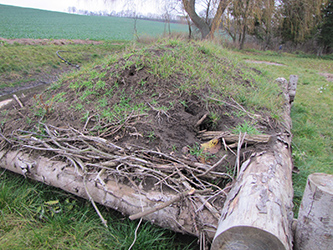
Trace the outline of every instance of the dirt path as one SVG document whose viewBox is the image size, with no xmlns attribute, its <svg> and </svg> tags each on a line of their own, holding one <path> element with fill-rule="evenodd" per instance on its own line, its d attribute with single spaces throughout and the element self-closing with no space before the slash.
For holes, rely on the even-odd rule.
<svg viewBox="0 0 333 250">
<path fill-rule="evenodd" d="M 103 41 L 83 40 L 75 39 L 71 40 L 67 39 L 36 39 L 24 38 L 8 39 L 0 37 L 0 46 L 5 43 L 12 44 L 16 43 L 26 45 L 48 45 L 52 44 L 57 45 L 78 44 L 94 44 L 94 45 L 103 43 Z"/>
<path fill-rule="evenodd" d="M 244 60 L 247 62 L 261 64 L 271 65 L 278 66 L 286 66 L 283 64 L 276 63 L 272 62 L 262 61 L 248 60 Z"/>
</svg>

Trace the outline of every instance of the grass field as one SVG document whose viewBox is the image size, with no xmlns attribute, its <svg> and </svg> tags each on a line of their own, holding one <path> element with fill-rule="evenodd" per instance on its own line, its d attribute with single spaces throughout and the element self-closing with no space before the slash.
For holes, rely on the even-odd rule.
<svg viewBox="0 0 333 250">
<path fill-rule="evenodd" d="M 60 39 L 80 39 L 103 40 L 132 40 L 134 36 L 133 32 L 134 24 L 133 19 L 115 17 L 93 16 L 86 16 L 39 10 L 27 8 L 22 8 L 4 5 L 0 5 L 0 37 L 9 38 Z M 162 35 L 164 31 L 164 23 L 144 20 L 137 20 L 137 27 L 138 35 L 142 35 L 146 34 L 152 36 Z M 187 26 L 179 24 L 171 24 L 171 28 L 172 32 L 187 32 Z"/>
<path fill-rule="evenodd" d="M 128 249 L 133 240 L 137 222 L 132 222 L 115 212 L 99 207 L 109 223 L 109 229 L 103 228 L 90 203 L 56 189 L 1 170 L 0 175 L 0 249 Z M 202 43 L 203 51 L 225 57 L 232 58 L 234 65 L 246 65 L 260 70 L 265 78 L 271 81 L 280 76 L 288 79 L 291 74 L 299 75 L 297 92 L 291 115 L 293 120 L 293 159 L 296 167 L 300 170 L 300 174 L 293 174 L 295 197 L 294 201 L 296 214 L 302 196 L 307 176 L 315 172 L 322 172 L 333 174 L 333 100 L 332 96 L 333 84 L 319 73 L 333 73 L 333 62 L 329 57 L 322 59 L 311 56 L 272 52 L 227 50 L 208 43 Z M 131 40 L 133 36 L 133 20 L 120 18 L 80 16 L 12 7 L 0 5 L 0 37 L 15 38 L 50 38 L 113 40 Z M 6 45 L 0 47 L 0 57 L 5 55 L 11 59 L 1 58 L 0 73 L 10 77 L 20 77 L 41 69 L 46 66 L 51 68 L 60 67 L 53 55 L 58 46 L 49 45 L 42 48 L 30 45 Z M 196 249 L 196 243 L 192 240 L 186 241 L 174 233 L 153 226 L 145 222 L 139 229 L 137 243 L 133 249 Z M 163 34 L 163 23 L 139 21 L 139 32 L 143 33 L 155 30 L 153 34 Z M 96 46 L 91 52 L 99 61 L 102 57 L 100 53 L 105 53 L 108 58 L 113 45 L 108 43 L 100 47 Z M 253 108 L 262 104 L 265 100 L 258 98 L 247 99 L 246 92 L 242 98 L 249 101 Z M 244 60 L 256 60 L 280 63 L 285 66 L 279 66 L 251 63 Z M 85 51 L 91 47 L 85 45 L 74 45 L 65 49 Z M 127 54 L 140 45 L 128 45 Z M 32 55 L 39 52 L 39 59 L 31 60 Z M 74 56 L 73 60 L 84 61 L 80 56 Z M 93 66 L 87 65 L 83 69 L 87 71 Z M 102 28 L 98 32 L 93 26 Z M 123 49 L 122 45 L 117 49 Z"/>
</svg>

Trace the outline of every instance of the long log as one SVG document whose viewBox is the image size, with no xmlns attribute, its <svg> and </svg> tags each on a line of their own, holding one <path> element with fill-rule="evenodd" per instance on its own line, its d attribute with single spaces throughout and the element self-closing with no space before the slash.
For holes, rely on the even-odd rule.
<svg viewBox="0 0 333 250">
<path fill-rule="evenodd" d="M 209 210 L 204 209 L 196 215 L 193 210 L 193 206 L 182 196 L 175 192 L 167 191 L 159 192 L 159 191 L 138 189 L 121 183 L 109 175 L 103 174 L 99 176 L 106 183 L 102 184 L 97 180 L 98 173 L 91 173 L 84 178 L 72 164 L 60 161 L 52 160 L 42 156 L 35 156 L 19 151 L 8 151 L 2 150 L 0 153 L 0 167 L 52 186 L 57 187 L 73 194 L 86 199 L 92 198 L 96 202 L 116 210 L 126 215 L 132 215 L 161 206 L 162 208 L 146 215 L 142 218 L 162 227 L 170 229 L 176 232 L 190 234 L 198 237 L 204 231 L 209 239 L 213 238 L 218 220 Z M 195 225 L 198 220 L 198 215 L 205 220 L 205 225 L 200 225 L 200 231 Z M 192 199 L 197 200 L 195 190 L 189 190 L 188 195 L 193 195 Z M 163 204 L 172 200 L 176 201 L 163 208 Z M 181 201 L 182 207 L 176 202 Z M 203 204 L 200 200 L 197 204 Z"/>
<path fill-rule="evenodd" d="M 295 250 L 330 250 L 333 246 L 333 215 L 332 211 L 333 203 L 333 175 L 331 175 L 320 173 L 316 173 L 309 175 L 300 207 L 295 236 Z"/>
<path fill-rule="evenodd" d="M 291 228 L 293 217 L 292 207 L 293 207 L 292 169 L 291 150 L 290 146 L 291 140 L 291 136 L 290 132 L 291 126 L 289 89 L 287 80 L 283 78 L 278 78 L 277 81 L 281 86 L 285 100 L 284 111 L 282 115 L 284 121 L 282 130 L 279 136 L 272 138 L 272 150 L 254 156 L 243 163 L 236 182 L 228 195 L 222 211 L 221 216 L 211 249 L 213 250 L 222 249 L 231 249 L 235 250 L 248 249 L 259 249 L 292 250 L 292 232 Z"/>
</svg>

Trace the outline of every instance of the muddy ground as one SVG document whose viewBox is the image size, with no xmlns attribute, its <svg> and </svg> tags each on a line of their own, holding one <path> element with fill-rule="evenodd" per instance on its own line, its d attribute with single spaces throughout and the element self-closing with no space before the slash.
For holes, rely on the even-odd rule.
<svg viewBox="0 0 333 250">
<path fill-rule="evenodd" d="M 102 41 L 84 40 L 75 39 L 71 40 L 67 39 L 36 39 L 24 38 L 8 39 L 0 37 L 0 46 L 5 43 L 12 44 L 16 44 L 14 43 L 25 45 L 48 45 L 52 44 L 57 45 L 76 44 L 99 44 L 103 43 Z"/>
<path fill-rule="evenodd" d="M 62 63 L 56 67 L 48 67 L 44 70 L 35 71 L 31 73 L 24 73 L 21 77 L 20 73 L 11 75 L 3 76 L 2 77 L 1 81 L 8 83 L 8 87 L 4 87 L 0 88 L 0 101 L 11 97 L 12 94 L 17 93 L 26 93 L 32 91 L 38 91 L 43 90 L 45 86 L 50 84 L 56 81 L 60 78 L 63 73 L 66 73 L 77 69 L 65 63 Z M 28 38 L 12 39 L 8 39 L 0 37 L 0 46 L 7 44 L 14 45 L 12 44 L 29 45 L 60 45 L 58 46 L 73 44 L 91 44 L 95 45 L 104 43 L 101 41 L 83 40 L 73 39 L 75 40 L 61 39 L 32 39 Z M 18 80 L 22 82 L 19 84 L 13 84 L 16 86 L 10 86 Z M 59 58 L 59 63 L 61 60 Z"/>
</svg>

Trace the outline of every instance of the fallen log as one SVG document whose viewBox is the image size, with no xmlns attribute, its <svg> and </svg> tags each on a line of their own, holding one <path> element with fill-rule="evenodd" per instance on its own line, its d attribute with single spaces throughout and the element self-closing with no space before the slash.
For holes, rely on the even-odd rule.
<svg viewBox="0 0 333 250">
<path fill-rule="evenodd" d="M 163 190 L 163 192 L 157 190 L 141 188 L 135 185 L 120 183 L 122 182 L 105 173 L 94 172 L 85 174 L 79 169 L 69 163 L 53 160 L 36 154 L 32 155 L 21 151 L 10 151 L 2 150 L 0 153 L 0 167 L 52 186 L 57 187 L 73 194 L 86 199 L 92 198 L 96 202 L 116 210 L 125 215 L 134 215 L 141 214 L 138 218 L 142 218 L 162 227 L 167 228 L 176 232 L 185 233 L 199 237 L 203 232 L 208 239 L 212 239 L 215 231 L 218 220 L 205 206 L 206 199 L 203 203 L 201 195 L 209 196 L 212 190 L 188 190 L 185 195 L 171 190 Z M 143 211 L 150 211 L 155 208 L 159 208 L 150 213 L 143 214 L 139 213 Z M 201 207 L 198 213 L 194 211 Z M 182 203 L 181 207 L 178 202 Z"/>
<path fill-rule="evenodd" d="M 320 173 L 316 173 L 309 175 L 300 207 L 295 236 L 295 250 L 327 250 L 332 249 L 333 243 L 333 214 L 331 210 L 333 206 L 333 175 L 331 175 Z"/>
<path fill-rule="evenodd" d="M 278 78 L 277 82 L 281 85 L 285 101 L 283 116 L 283 129 L 280 134 L 272 139 L 272 150 L 255 155 L 243 163 L 236 182 L 229 193 L 225 202 L 217 230 L 212 245 L 212 250 L 223 249 L 231 249 L 235 250 L 248 249 L 261 249 L 292 250 L 292 233 L 291 228 L 293 217 L 292 207 L 293 207 L 292 169 L 291 150 L 290 146 L 291 140 L 291 134 L 290 101 L 288 82 L 283 78 Z"/>
</svg>

